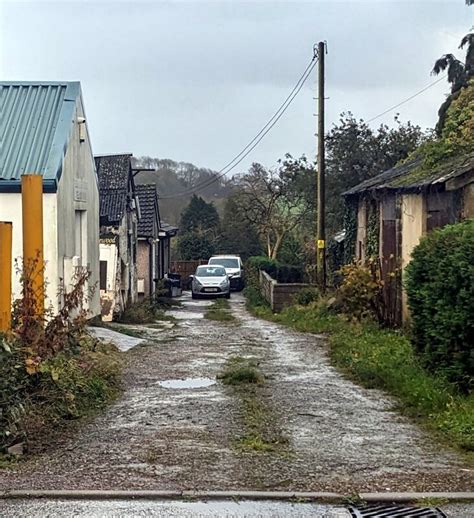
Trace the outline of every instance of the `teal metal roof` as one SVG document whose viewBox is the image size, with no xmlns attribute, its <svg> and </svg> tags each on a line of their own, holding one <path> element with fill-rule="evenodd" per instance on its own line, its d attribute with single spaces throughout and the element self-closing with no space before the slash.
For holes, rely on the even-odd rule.
<svg viewBox="0 0 474 518">
<path fill-rule="evenodd" d="M 0 151 L 0 192 L 18 192 L 22 174 L 33 173 L 42 174 L 45 191 L 55 191 L 62 172 L 62 164 L 73 126 L 76 101 L 81 92 L 79 82 L 0 82 L 0 136 L 2 144 Z"/>
</svg>

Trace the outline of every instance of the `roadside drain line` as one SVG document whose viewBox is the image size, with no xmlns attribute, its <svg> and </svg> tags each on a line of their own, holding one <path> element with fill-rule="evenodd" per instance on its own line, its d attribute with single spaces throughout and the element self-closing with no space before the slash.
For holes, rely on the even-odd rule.
<svg viewBox="0 0 474 518">
<path fill-rule="evenodd" d="M 335 503 L 345 503 L 354 498 L 339 493 L 325 492 L 284 492 L 276 491 L 272 492 L 260 491 L 181 491 L 149 490 L 20 490 L 1 490 L 0 499 L 37 499 L 44 498 L 51 499 L 100 500 L 119 499 L 123 500 L 134 499 L 164 500 L 169 499 L 225 500 L 230 499 L 255 500 L 306 500 Z M 358 498 L 365 502 L 383 502 L 404 503 L 428 499 L 440 499 L 451 502 L 474 502 L 474 492 L 406 492 L 402 493 L 394 492 L 386 492 L 382 493 L 359 493 Z"/>
</svg>

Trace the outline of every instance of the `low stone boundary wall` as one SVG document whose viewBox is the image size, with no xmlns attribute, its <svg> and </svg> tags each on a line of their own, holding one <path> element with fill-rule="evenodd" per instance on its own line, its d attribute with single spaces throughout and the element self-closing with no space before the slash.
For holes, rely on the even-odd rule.
<svg viewBox="0 0 474 518">
<path fill-rule="evenodd" d="M 311 284 L 301 283 L 279 283 L 267 273 L 261 270 L 259 273 L 259 278 L 261 293 L 270 306 L 273 312 L 278 312 L 282 311 L 284 307 L 293 304 L 294 295 L 303 289 L 311 287 Z"/>
</svg>

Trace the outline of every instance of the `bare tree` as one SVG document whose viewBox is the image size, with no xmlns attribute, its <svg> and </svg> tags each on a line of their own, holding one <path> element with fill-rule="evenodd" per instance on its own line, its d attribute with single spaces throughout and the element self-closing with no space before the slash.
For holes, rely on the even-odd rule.
<svg viewBox="0 0 474 518">
<path fill-rule="evenodd" d="M 307 203 L 307 197 L 299 187 L 297 176 L 290 172 L 284 162 L 275 170 L 270 170 L 257 163 L 253 164 L 247 173 L 238 179 L 238 191 L 235 197 L 238 212 L 236 216 L 242 218 L 256 227 L 259 234 L 265 245 L 268 257 L 275 259 L 285 236 L 299 225 L 304 219 L 310 209 Z"/>
</svg>

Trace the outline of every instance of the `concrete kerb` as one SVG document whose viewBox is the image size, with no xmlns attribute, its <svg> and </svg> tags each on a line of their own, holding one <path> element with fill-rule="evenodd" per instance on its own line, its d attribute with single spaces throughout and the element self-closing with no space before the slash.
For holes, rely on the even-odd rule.
<svg viewBox="0 0 474 518">
<path fill-rule="evenodd" d="M 346 504 L 356 498 L 361 501 L 369 503 L 381 502 L 404 503 L 410 503 L 425 500 L 442 500 L 446 502 L 458 502 L 465 503 L 474 502 L 474 492 L 444 492 L 364 493 L 348 496 L 337 493 L 327 492 L 283 492 L 277 491 L 273 492 L 259 491 L 205 491 L 125 490 L 2 490 L 0 494 L 0 499 L 44 499 L 67 500 L 135 500 L 139 499 L 146 500 L 174 500 L 178 499 L 193 500 L 248 500 L 313 501 L 317 502 Z"/>
</svg>

